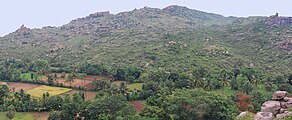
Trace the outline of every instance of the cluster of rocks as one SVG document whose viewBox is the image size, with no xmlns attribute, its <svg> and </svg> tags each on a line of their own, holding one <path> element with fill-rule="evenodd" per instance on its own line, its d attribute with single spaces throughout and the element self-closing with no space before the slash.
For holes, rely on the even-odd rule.
<svg viewBox="0 0 292 120">
<path fill-rule="evenodd" d="M 19 28 L 19 29 L 15 31 L 15 32 L 17 36 L 25 37 L 25 38 L 30 36 L 32 32 L 31 30 L 23 25 Z"/>
<path fill-rule="evenodd" d="M 181 42 L 169 41 L 171 42 L 169 42 L 166 44 L 165 45 L 166 47 L 176 45 L 176 44 L 180 45 L 180 48 L 186 48 L 188 45 Z"/>
<path fill-rule="evenodd" d="M 292 108 L 292 98 L 288 98 L 287 95 L 288 93 L 285 91 L 277 91 L 273 93 L 273 96 L 271 101 L 267 101 L 262 104 L 261 111 L 256 114 L 254 118 L 256 120 L 273 120 L 274 118 L 275 117 L 280 120 L 286 117 L 288 117 L 292 116 L 292 112 L 290 112 L 289 113 L 288 108 Z"/>
<path fill-rule="evenodd" d="M 104 12 L 97 12 L 89 15 L 89 17 L 95 17 L 93 18 L 100 17 L 109 16 L 110 14 L 110 12 L 108 11 Z"/>
<path fill-rule="evenodd" d="M 267 22 L 268 25 L 291 25 L 292 23 L 292 17 L 279 17 L 278 14 L 277 12 L 277 14 L 272 16 L 268 18 L 269 20 Z"/>
</svg>

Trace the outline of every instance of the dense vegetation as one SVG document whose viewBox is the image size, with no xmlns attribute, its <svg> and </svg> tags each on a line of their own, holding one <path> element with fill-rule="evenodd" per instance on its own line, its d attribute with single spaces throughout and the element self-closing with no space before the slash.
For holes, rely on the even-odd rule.
<svg viewBox="0 0 292 120">
<path fill-rule="evenodd" d="M 291 25 L 273 25 L 267 24 L 271 18 L 261 17 L 238 18 L 234 17 L 224 17 L 219 15 L 202 12 L 178 6 L 171 6 L 164 9 L 144 8 L 114 15 L 102 13 L 75 20 L 61 27 L 45 27 L 41 29 L 29 29 L 24 27 L 0 39 L 0 80 L 6 82 L 22 82 L 72 88 L 85 91 L 96 91 L 95 100 L 85 100 L 83 92 L 62 96 L 58 95 L 52 96 L 45 92 L 41 98 L 32 97 L 23 90 L 18 91 L 10 90 L 6 84 L 0 85 L 0 112 L 14 110 L 18 112 L 45 111 L 53 111 L 48 119 L 107 119 L 152 119 L 181 119 L 226 120 L 233 119 L 241 111 L 258 112 L 261 104 L 271 96 L 271 92 L 277 90 L 285 90 L 292 93 L 292 60 L 290 47 Z M 103 76 L 103 79 L 92 82 L 93 89 L 71 86 L 75 78 L 83 79 L 85 75 Z M 129 102 L 136 100 L 146 101 L 146 106 L 141 112 L 134 111 Z M 62 76 L 71 85 L 55 84 L 57 73 L 67 73 L 69 76 Z M 128 89 L 127 85 L 133 83 L 142 83 L 142 89 Z M 287 41 L 288 48 L 283 49 L 282 43 Z M 44 75 L 48 78 L 47 82 L 40 80 Z M 117 85 L 114 81 L 124 81 Z"/>
</svg>

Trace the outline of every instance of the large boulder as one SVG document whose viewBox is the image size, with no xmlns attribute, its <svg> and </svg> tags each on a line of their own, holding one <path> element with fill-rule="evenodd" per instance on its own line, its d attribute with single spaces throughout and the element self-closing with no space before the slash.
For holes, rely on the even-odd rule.
<svg viewBox="0 0 292 120">
<path fill-rule="evenodd" d="M 261 108 L 261 112 L 270 112 L 274 115 L 278 114 L 281 108 L 281 105 L 279 101 L 268 101 L 264 102 Z"/>
<path fill-rule="evenodd" d="M 273 114 L 270 112 L 259 112 L 255 115 L 254 120 L 273 120 Z"/>
<path fill-rule="evenodd" d="M 278 101 L 283 100 L 286 96 L 287 98 L 287 94 L 289 94 L 285 91 L 277 91 L 273 93 L 272 100 L 277 100 Z"/>
</svg>

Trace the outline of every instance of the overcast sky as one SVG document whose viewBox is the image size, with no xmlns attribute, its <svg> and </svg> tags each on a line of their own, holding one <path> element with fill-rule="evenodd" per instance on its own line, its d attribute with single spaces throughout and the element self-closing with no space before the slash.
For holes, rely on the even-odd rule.
<svg viewBox="0 0 292 120">
<path fill-rule="evenodd" d="M 242 17 L 251 16 L 269 16 L 277 12 L 283 16 L 292 16 L 292 0 L 224 0 L 45 0 L 2 0 L 0 3 L 0 37 L 14 31 L 19 28 L 23 24 L 30 28 L 40 28 L 44 26 L 59 26 L 65 24 L 74 19 L 87 16 L 89 14 L 94 13 L 100 11 L 109 11 L 114 14 L 125 11 L 129 11 L 137 8 L 141 8 L 145 6 L 159 8 L 163 8 L 170 5 L 178 5 L 185 6 L 189 8 L 203 11 L 208 12 L 220 14 L 226 16 L 238 16 Z"/>
</svg>

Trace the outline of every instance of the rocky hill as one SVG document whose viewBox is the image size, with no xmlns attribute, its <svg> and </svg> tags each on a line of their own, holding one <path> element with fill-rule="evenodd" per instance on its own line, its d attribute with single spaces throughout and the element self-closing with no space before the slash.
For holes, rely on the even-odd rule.
<svg viewBox="0 0 292 120">
<path fill-rule="evenodd" d="M 58 27 L 52 27 L 48 26 L 40 29 L 32 29 L 22 26 L 14 32 L 0 38 L 0 57 L 2 61 L 9 59 L 21 59 L 31 61 L 38 59 L 44 59 L 48 60 L 50 64 L 62 64 L 59 66 L 74 65 L 86 62 L 102 63 L 120 66 L 121 65 L 132 65 L 154 67 L 174 67 L 179 69 L 177 70 L 187 71 L 193 67 L 200 65 L 208 66 L 214 70 L 221 68 L 230 68 L 235 65 L 248 66 L 252 66 L 271 73 L 292 72 L 292 35 L 291 18 L 277 15 L 268 17 L 251 17 L 245 18 L 229 17 L 195 10 L 180 6 L 173 5 L 162 9 L 146 7 L 116 14 L 111 14 L 108 12 L 99 12 L 91 14 L 86 17 L 76 19 L 65 25 Z"/>
</svg>

